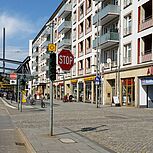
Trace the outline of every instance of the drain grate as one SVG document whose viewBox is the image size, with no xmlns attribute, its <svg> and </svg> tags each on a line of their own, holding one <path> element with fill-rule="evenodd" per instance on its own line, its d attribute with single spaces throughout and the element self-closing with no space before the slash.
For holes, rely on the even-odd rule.
<svg viewBox="0 0 153 153">
<path fill-rule="evenodd" d="M 68 138 L 60 138 L 62 139 L 58 139 L 63 143 L 75 143 L 77 142 L 72 139 Z"/>
</svg>

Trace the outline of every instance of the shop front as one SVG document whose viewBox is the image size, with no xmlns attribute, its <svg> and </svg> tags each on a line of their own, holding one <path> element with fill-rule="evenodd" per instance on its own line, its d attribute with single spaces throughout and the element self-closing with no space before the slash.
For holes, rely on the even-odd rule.
<svg viewBox="0 0 153 153">
<path fill-rule="evenodd" d="M 121 82 L 122 82 L 121 87 L 121 95 L 122 99 L 121 104 L 123 106 L 135 106 L 135 85 L 134 78 L 125 78 L 127 79 L 122 79 Z"/>
<path fill-rule="evenodd" d="M 140 94 L 139 96 L 140 102 L 140 107 L 151 108 L 153 108 L 153 77 L 143 77 L 145 78 L 140 78 L 139 82 L 140 88 L 140 92 L 139 90 Z"/>
<path fill-rule="evenodd" d="M 72 93 L 72 97 L 73 95 L 75 102 L 77 99 L 77 80 L 75 79 L 73 80 L 71 80 L 71 84 L 72 90 L 71 89 Z"/>
</svg>

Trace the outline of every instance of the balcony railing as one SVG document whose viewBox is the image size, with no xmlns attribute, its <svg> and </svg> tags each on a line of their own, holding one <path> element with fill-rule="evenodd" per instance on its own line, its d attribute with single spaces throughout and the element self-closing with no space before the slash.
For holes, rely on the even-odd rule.
<svg viewBox="0 0 153 153">
<path fill-rule="evenodd" d="M 33 52 L 32 55 L 33 58 L 38 56 L 39 54 L 39 52 Z"/>
<path fill-rule="evenodd" d="M 83 31 L 82 33 L 79 34 L 79 38 L 83 37 L 84 35 Z"/>
<path fill-rule="evenodd" d="M 92 52 L 92 48 L 88 48 L 87 50 L 86 48 L 86 54 L 91 53 Z"/>
<path fill-rule="evenodd" d="M 91 68 L 86 68 L 86 74 L 92 73 L 91 72 Z"/>
<path fill-rule="evenodd" d="M 117 32 L 109 32 L 105 34 L 100 36 L 99 38 L 98 36 L 98 39 L 93 40 L 93 48 L 96 48 L 98 44 L 98 47 L 102 49 L 108 47 L 112 46 L 112 45 L 120 43 L 119 42 L 119 33 Z"/>
<path fill-rule="evenodd" d="M 38 62 L 34 61 L 32 63 L 33 68 L 34 67 L 38 66 Z"/>
<path fill-rule="evenodd" d="M 79 71 L 79 75 L 83 75 L 83 70 L 85 69 L 80 69 Z"/>
<path fill-rule="evenodd" d="M 111 67 L 116 67 L 117 65 L 117 61 L 112 61 L 111 63 Z"/>
<path fill-rule="evenodd" d="M 108 4 L 108 5 L 100 10 L 101 11 L 97 13 L 93 18 L 93 24 L 95 24 L 99 21 L 97 20 L 101 20 L 101 24 L 104 25 L 107 21 L 107 23 L 118 16 L 119 16 L 120 12 L 120 7 L 118 5 Z"/>
<path fill-rule="evenodd" d="M 65 46 L 68 47 L 66 46 L 71 46 L 71 39 L 70 38 L 68 39 L 69 38 L 65 38 L 60 42 L 58 44 L 58 48 L 60 48 Z"/>
<path fill-rule="evenodd" d="M 104 68 L 106 69 L 110 68 L 110 63 L 104 63 Z"/>
<path fill-rule="evenodd" d="M 124 57 L 123 60 L 123 64 L 130 64 L 131 62 L 131 57 Z"/>
<path fill-rule="evenodd" d="M 132 27 L 130 26 L 126 28 L 124 28 L 123 34 L 124 36 L 128 35 L 132 33 Z"/>
<path fill-rule="evenodd" d="M 79 52 L 79 57 L 84 55 L 84 52 L 82 51 Z"/>
<path fill-rule="evenodd" d="M 145 53 L 142 53 L 141 60 L 141 62 L 147 62 L 152 60 L 152 54 L 151 50 Z"/>
<path fill-rule="evenodd" d="M 69 15 L 72 11 L 72 5 L 73 4 L 69 3 L 67 4 L 66 4 L 61 8 L 59 12 L 59 16 L 62 18 L 64 18 Z"/>
<path fill-rule="evenodd" d="M 142 21 L 140 25 L 140 31 L 144 30 L 145 29 L 149 28 L 153 26 L 153 20 L 152 16 L 149 17 L 143 20 Z"/>
<path fill-rule="evenodd" d="M 72 28 L 72 22 L 70 21 L 65 21 L 59 26 L 58 31 L 58 32 L 62 32 L 65 33 Z"/>
</svg>

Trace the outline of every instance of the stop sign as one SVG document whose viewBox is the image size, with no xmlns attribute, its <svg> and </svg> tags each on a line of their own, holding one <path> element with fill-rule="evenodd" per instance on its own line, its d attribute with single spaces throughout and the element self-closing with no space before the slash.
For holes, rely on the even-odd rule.
<svg viewBox="0 0 153 153">
<path fill-rule="evenodd" d="M 11 73 L 10 75 L 10 79 L 13 80 L 15 80 L 17 78 L 17 74 L 15 73 Z"/>
<path fill-rule="evenodd" d="M 74 57 L 72 53 L 71 54 L 70 50 L 67 50 L 63 49 L 58 55 L 58 63 L 61 68 L 61 69 L 67 71 L 65 70 L 69 71 L 72 67 L 74 63 Z"/>
</svg>

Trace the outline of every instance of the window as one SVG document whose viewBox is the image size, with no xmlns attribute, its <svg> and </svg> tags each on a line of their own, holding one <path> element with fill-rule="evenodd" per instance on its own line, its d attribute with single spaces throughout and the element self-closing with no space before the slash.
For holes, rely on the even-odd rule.
<svg viewBox="0 0 153 153">
<path fill-rule="evenodd" d="M 87 50 L 91 48 L 91 37 L 88 37 L 86 41 L 86 46 Z"/>
<path fill-rule="evenodd" d="M 79 63 L 79 70 L 82 70 L 83 68 L 83 61 L 82 59 Z"/>
<path fill-rule="evenodd" d="M 125 16 L 124 19 L 124 36 L 128 35 L 132 33 L 132 17 L 130 13 L 129 15 Z"/>
<path fill-rule="evenodd" d="M 123 60 L 123 64 L 126 64 L 131 63 L 131 43 L 124 45 L 124 51 Z"/>
<path fill-rule="evenodd" d="M 91 60 L 89 56 L 86 60 L 86 67 L 87 69 L 91 68 Z"/>
</svg>

